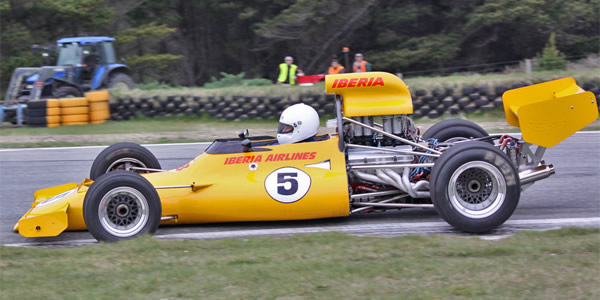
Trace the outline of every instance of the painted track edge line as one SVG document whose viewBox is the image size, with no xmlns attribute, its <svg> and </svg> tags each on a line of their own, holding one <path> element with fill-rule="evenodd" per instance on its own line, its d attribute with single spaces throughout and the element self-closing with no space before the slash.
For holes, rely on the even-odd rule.
<svg viewBox="0 0 600 300">
<path fill-rule="evenodd" d="M 287 236 L 297 234 L 303 234 L 320 233 L 337 231 L 348 234 L 355 235 L 378 236 L 396 236 L 412 234 L 429 234 L 460 233 L 445 222 L 416 222 L 414 223 L 375 223 L 351 225 L 286 228 L 276 228 L 220 231 L 189 233 L 160 234 L 153 236 L 158 239 L 214 239 L 271 236 Z M 498 229 L 504 234 L 508 231 L 513 232 L 523 230 L 548 230 L 571 226 L 600 227 L 600 216 L 591 218 L 573 218 L 509 220 Z M 94 239 L 74 240 L 50 242 L 30 242 L 2 244 L 8 247 L 27 247 L 40 246 L 44 247 L 61 246 L 71 246 L 93 244 L 98 242 Z M 496 236 L 492 233 L 488 235 L 474 235 L 479 237 L 486 236 Z"/>
</svg>

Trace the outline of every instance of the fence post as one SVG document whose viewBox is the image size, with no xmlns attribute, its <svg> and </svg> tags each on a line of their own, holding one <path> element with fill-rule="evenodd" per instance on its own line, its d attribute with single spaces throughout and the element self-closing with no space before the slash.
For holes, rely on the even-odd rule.
<svg viewBox="0 0 600 300">
<path fill-rule="evenodd" d="M 525 64 L 525 73 L 529 74 L 532 73 L 532 60 L 530 59 L 526 59 L 524 60 Z"/>
</svg>

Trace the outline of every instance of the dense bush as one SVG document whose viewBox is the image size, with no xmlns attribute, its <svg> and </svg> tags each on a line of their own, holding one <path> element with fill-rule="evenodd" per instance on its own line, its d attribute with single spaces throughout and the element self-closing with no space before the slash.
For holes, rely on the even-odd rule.
<svg viewBox="0 0 600 300">
<path fill-rule="evenodd" d="M 173 86 L 167 83 L 160 82 L 155 80 L 151 80 L 153 81 L 148 81 L 144 83 L 140 84 L 136 84 L 136 88 L 143 90 L 149 90 L 164 89 L 179 88 L 179 86 Z"/>
<path fill-rule="evenodd" d="M 271 80 L 259 78 L 249 79 L 244 79 L 245 74 L 244 72 L 237 74 L 229 74 L 221 71 L 221 78 L 219 79 L 211 76 L 211 81 L 203 86 L 205 88 L 218 88 L 238 86 L 260 86 L 271 85 L 273 84 Z"/>
</svg>

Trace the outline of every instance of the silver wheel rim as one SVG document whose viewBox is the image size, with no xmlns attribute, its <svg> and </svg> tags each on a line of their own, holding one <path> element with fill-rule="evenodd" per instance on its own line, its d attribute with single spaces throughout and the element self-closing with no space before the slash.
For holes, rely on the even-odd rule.
<svg viewBox="0 0 600 300">
<path fill-rule="evenodd" d="M 147 168 L 146 165 L 139 160 L 134 158 L 128 157 L 124 158 L 122 158 L 118 160 L 117 160 L 110 165 L 105 172 L 106 173 L 117 170 L 122 169 L 122 170 L 131 171 L 131 167 L 134 167 Z"/>
<path fill-rule="evenodd" d="M 148 202 L 144 196 L 136 189 L 129 187 L 117 187 L 105 194 L 101 200 L 98 209 L 98 214 L 102 227 L 113 236 L 122 237 L 130 237 L 135 235 L 141 231 L 147 223 L 149 216 Z"/>
<path fill-rule="evenodd" d="M 451 204 L 459 213 L 469 218 L 478 219 L 485 218 L 495 213 L 501 208 L 506 196 L 506 183 L 504 177 L 498 168 L 486 162 L 480 161 L 473 161 L 462 165 L 451 176 L 448 188 L 448 193 Z"/>
</svg>

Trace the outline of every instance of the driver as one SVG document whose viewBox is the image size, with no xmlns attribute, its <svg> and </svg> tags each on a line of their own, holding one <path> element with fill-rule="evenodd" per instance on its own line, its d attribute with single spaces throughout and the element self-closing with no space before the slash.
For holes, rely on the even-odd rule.
<svg viewBox="0 0 600 300">
<path fill-rule="evenodd" d="M 290 106 L 282 112 L 279 121 L 279 125 L 277 133 L 277 139 L 279 144 L 287 144 L 312 141 L 314 137 L 318 132 L 320 124 L 319 116 L 315 109 L 308 105 L 301 103 Z"/>
</svg>

